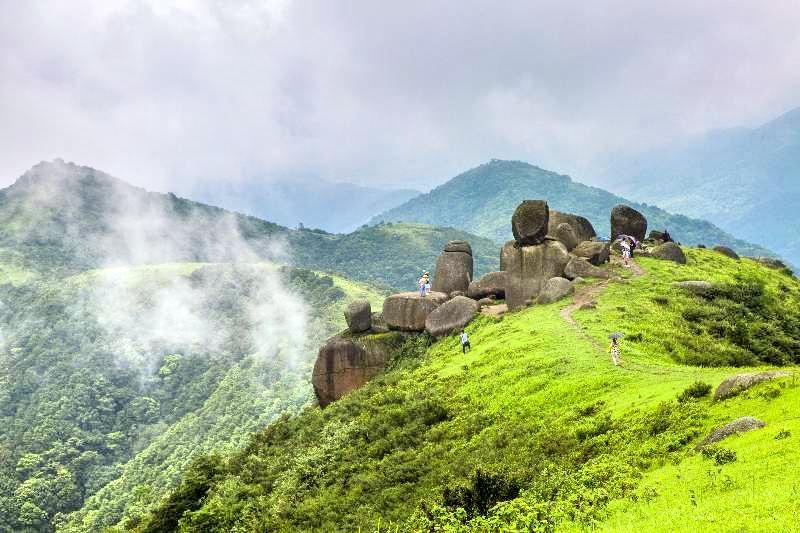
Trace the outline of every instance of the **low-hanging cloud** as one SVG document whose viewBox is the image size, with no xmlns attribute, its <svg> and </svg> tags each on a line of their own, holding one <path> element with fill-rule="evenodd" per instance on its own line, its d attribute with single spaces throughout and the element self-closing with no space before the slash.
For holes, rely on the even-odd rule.
<svg viewBox="0 0 800 533">
<path fill-rule="evenodd" d="M 180 191 L 190 190 L 197 181 L 301 175 L 424 188 L 488 157 L 517 158 L 581 175 L 608 154 L 639 149 L 711 128 L 757 123 L 797 105 L 800 86 L 800 6 L 790 1 L 760 2 L 550 2 L 415 1 L 391 4 L 383 2 L 235 1 L 82 0 L 67 3 L 55 1 L 7 3 L 0 26 L 0 172 L 7 183 L 35 161 L 59 156 L 85 162 L 145 186 Z"/>
</svg>

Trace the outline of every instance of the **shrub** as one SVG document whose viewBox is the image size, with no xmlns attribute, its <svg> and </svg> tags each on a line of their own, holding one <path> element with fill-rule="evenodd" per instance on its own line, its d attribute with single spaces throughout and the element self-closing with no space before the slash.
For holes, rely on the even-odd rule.
<svg viewBox="0 0 800 533">
<path fill-rule="evenodd" d="M 460 508 L 465 510 L 467 519 L 477 516 L 486 516 L 491 508 L 498 502 L 512 500 L 518 496 L 520 491 L 520 486 L 515 480 L 509 479 L 504 475 L 486 472 L 479 469 L 475 472 L 467 486 L 446 487 L 443 492 L 443 499 L 446 507 L 454 510 Z"/>
<path fill-rule="evenodd" d="M 709 395 L 712 389 L 712 385 L 700 381 L 696 381 L 679 394 L 677 399 L 681 404 L 692 399 L 698 399 L 703 398 Z"/>
<path fill-rule="evenodd" d="M 714 460 L 715 464 L 719 466 L 737 461 L 737 456 L 735 451 L 723 447 L 709 446 L 703 448 L 701 452 L 704 457 L 708 459 Z"/>
<path fill-rule="evenodd" d="M 791 437 L 791 433 L 790 431 L 786 429 L 782 429 L 782 430 L 778 432 L 774 438 L 776 440 L 782 440 Z"/>
</svg>

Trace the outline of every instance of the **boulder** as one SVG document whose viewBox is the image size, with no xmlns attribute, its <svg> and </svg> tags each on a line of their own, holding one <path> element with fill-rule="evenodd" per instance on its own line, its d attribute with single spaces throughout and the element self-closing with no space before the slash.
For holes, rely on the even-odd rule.
<svg viewBox="0 0 800 533">
<path fill-rule="evenodd" d="M 548 232 L 549 214 L 549 209 L 547 203 L 542 200 L 524 200 L 516 209 L 512 217 L 512 231 L 515 241 L 522 246 L 533 245 L 541 243 Z"/>
<path fill-rule="evenodd" d="M 496 300 L 493 299 L 488 297 L 485 297 L 478 300 L 477 301 L 478 305 L 482 308 L 487 306 L 494 305 L 496 304 Z"/>
<path fill-rule="evenodd" d="M 701 296 L 707 294 L 713 288 L 713 284 L 707 281 L 692 280 L 688 281 L 674 282 L 672 285 L 677 288 Z"/>
<path fill-rule="evenodd" d="M 587 258 L 581 257 L 572 257 L 569 261 L 564 270 L 564 275 L 566 278 L 574 280 L 580 278 L 592 277 L 595 278 L 607 279 L 611 277 L 611 272 L 603 268 L 592 265 Z"/>
<path fill-rule="evenodd" d="M 722 427 L 715 430 L 704 439 L 698 447 L 699 448 L 718 442 L 732 435 L 746 432 L 765 427 L 766 423 L 754 417 L 749 416 L 746 416 L 736 419 Z"/>
<path fill-rule="evenodd" d="M 449 293 L 449 298 L 452 298 L 450 299 L 460 296 L 465 296 L 465 292 L 463 291 L 458 290 Z"/>
<path fill-rule="evenodd" d="M 572 252 L 574 256 L 587 258 L 591 264 L 598 266 L 608 261 L 610 253 L 610 243 L 601 241 L 584 241 L 577 246 Z"/>
<path fill-rule="evenodd" d="M 680 246 L 673 242 L 669 242 L 658 246 L 652 250 L 652 257 L 663 260 L 668 260 L 680 264 L 686 264 L 687 260 L 685 255 Z"/>
<path fill-rule="evenodd" d="M 389 329 L 404 331 L 423 331 L 425 327 L 425 321 L 430 313 L 448 300 L 447 294 L 432 291 L 422 298 L 417 291 L 396 294 L 386 298 L 383 307 L 383 317 Z"/>
<path fill-rule="evenodd" d="M 620 204 L 612 208 L 610 221 L 611 227 L 611 241 L 615 240 L 620 235 L 629 235 L 640 241 L 645 239 L 647 228 L 647 219 L 638 211 L 626 205 Z"/>
<path fill-rule="evenodd" d="M 779 371 L 767 371 L 759 373 L 746 373 L 735 375 L 724 380 L 717 388 L 714 394 L 714 400 L 723 400 L 737 395 L 755 385 L 762 382 L 784 377 L 790 376 L 789 372 Z"/>
<path fill-rule="evenodd" d="M 387 332 L 390 331 L 383 317 L 383 314 L 379 312 L 372 312 L 372 324 L 371 331 L 377 333 Z"/>
<path fill-rule="evenodd" d="M 348 338 L 337 336 L 329 340 L 320 348 L 312 374 L 312 384 L 320 406 L 324 407 L 348 393 L 360 387 L 376 375 L 383 372 L 404 341 L 403 334 L 396 333 L 370 335 Z"/>
<path fill-rule="evenodd" d="M 450 293 L 456 291 L 466 292 L 473 277 L 473 259 L 470 246 L 464 241 L 450 241 L 446 246 L 437 261 L 436 268 L 432 283 L 432 291 L 437 292 Z"/>
<path fill-rule="evenodd" d="M 440 306 L 429 314 L 425 322 L 425 328 L 428 333 L 435 337 L 440 337 L 460 330 L 466 326 L 474 317 L 479 312 L 479 304 L 474 300 L 464 296 L 458 296 Z"/>
<path fill-rule="evenodd" d="M 567 223 L 560 223 L 551 234 L 556 239 L 563 243 L 569 252 L 571 251 L 577 246 L 579 242 L 577 234 L 573 227 Z"/>
<path fill-rule="evenodd" d="M 537 246 L 517 246 L 516 241 L 510 241 L 501 249 L 501 268 L 506 271 L 505 299 L 509 309 L 518 309 L 526 306 L 526 301 L 535 300 L 548 280 L 554 277 L 563 277 L 565 268 L 570 258 L 569 253 L 561 242 L 553 240 L 547 240 Z"/>
<path fill-rule="evenodd" d="M 574 287 L 567 278 L 560 277 L 555 277 L 548 280 L 543 287 L 536 300 L 536 304 L 548 304 L 559 300 L 574 292 Z"/>
<path fill-rule="evenodd" d="M 706 245 L 701 243 L 702 244 L 697 244 L 696 248 L 697 247 L 699 249 L 705 249 L 707 248 Z"/>
<path fill-rule="evenodd" d="M 778 259 L 773 257 L 760 256 L 758 257 L 751 257 L 749 258 L 760 263 L 769 268 L 779 270 L 788 269 L 787 265 L 782 261 Z"/>
<path fill-rule="evenodd" d="M 357 299 L 350 303 L 346 308 L 344 312 L 345 317 L 349 330 L 353 333 L 358 333 L 365 332 L 371 329 L 372 325 L 372 315 L 370 302 L 365 299 Z"/>
<path fill-rule="evenodd" d="M 577 215 L 551 210 L 549 212 L 548 233 L 554 236 L 559 225 L 563 223 L 569 224 L 575 232 L 578 243 L 591 240 L 596 237 L 596 233 L 590 221 L 584 217 Z"/>
<path fill-rule="evenodd" d="M 655 230 L 651 230 L 648 236 L 648 240 L 656 241 L 660 241 L 661 243 L 668 242 L 673 242 L 673 240 L 669 233 L 666 230 L 662 231 Z"/>
<path fill-rule="evenodd" d="M 471 298 L 475 299 L 479 299 L 490 296 L 494 296 L 499 299 L 505 298 L 506 272 L 501 271 L 499 272 L 492 272 L 485 274 L 478 279 L 470 283 L 466 295 Z"/>
<path fill-rule="evenodd" d="M 713 247 L 713 250 L 732 259 L 737 260 L 741 258 L 734 250 L 729 247 L 722 245 L 717 245 Z"/>
</svg>

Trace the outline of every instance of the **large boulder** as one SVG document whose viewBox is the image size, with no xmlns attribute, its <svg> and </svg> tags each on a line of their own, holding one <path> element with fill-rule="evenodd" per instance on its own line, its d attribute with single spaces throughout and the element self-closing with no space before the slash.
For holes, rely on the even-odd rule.
<svg viewBox="0 0 800 533">
<path fill-rule="evenodd" d="M 418 292 L 406 292 L 390 296 L 385 299 L 383 307 L 383 317 L 387 325 L 391 330 L 410 331 L 423 331 L 425 327 L 425 322 L 429 314 L 448 300 L 448 294 L 437 292 L 430 292 L 425 297 L 421 297 Z"/>
<path fill-rule="evenodd" d="M 324 407 L 348 393 L 360 387 L 376 375 L 384 371 L 387 365 L 398 351 L 404 340 L 402 333 L 387 333 L 354 337 L 336 336 L 329 340 L 320 348 L 312 374 L 312 384 L 320 406 Z"/>
<path fill-rule="evenodd" d="M 514 238 L 518 245 L 523 246 L 539 244 L 543 241 L 548 232 L 549 214 L 549 209 L 546 201 L 540 200 L 524 200 L 516 209 L 512 217 L 512 231 Z"/>
<path fill-rule="evenodd" d="M 737 395 L 755 385 L 762 382 L 784 377 L 790 376 L 789 372 L 779 371 L 767 371 L 758 373 L 744 373 L 732 376 L 724 380 L 717 388 L 714 394 L 714 400 L 723 400 Z"/>
<path fill-rule="evenodd" d="M 514 241 L 509 241 L 501 250 L 501 267 L 506 273 L 505 299 L 509 309 L 518 309 L 526 306 L 528 302 L 536 299 L 547 281 L 554 277 L 563 277 L 565 267 L 569 261 L 570 257 L 565 247 L 561 242 L 553 240 L 546 240 L 541 244 L 534 246 L 517 246 Z"/>
<path fill-rule="evenodd" d="M 568 251 L 572 251 L 577 246 L 580 241 L 574 228 L 569 223 L 560 223 L 551 234 L 556 239 L 564 244 Z"/>
<path fill-rule="evenodd" d="M 741 258 L 734 250 L 727 246 L 721 245 L 717 245 L 713 247 L 713 250 L 732 259 L 737 260 Z"/>
<path fill-rule="evenodd" d="M 475 299 L 479 299 L 491 296 L 501 299 L 505 298 L 505 289 L 507 277 L 507 273 L 503 271 L 498 272 L 490 272 L 482 276 L 477 280 L 471 282 L 468 288 L 466 295 L 471 298 Z"/>
<path fill-rule="evenodd" d="M 473 277 L 473 258 L 470 245 L 465 241 L 450 241 L 446 246 L 437 261 L 436 268 L 432 283 L 432 290 L 436 292 L 451 293 L 457 291 L 466 292 Z"/>
<path fill-rule="evenodd" d="M 386 332 L 390 331 L 385 321 L 381 312 L 373 312 L 371 317 L 372 323 L 371 331 L 377 333 Z"/>
<path fill-rule="evenodd" d="M 554 236 L 559 225 L 563 223 L 569 224 L 573 229 L 577 237 L 577 242 L 588 241 L 596 237 L 596 233 L 590 221 L 584 217 L 577 215 L 551 210 L 549 212 L 548 233 Z"/>
<path fill-rule="evenodd" d="M 357 299 L 350 303 L 346 308 L 344 313 L 348 328 L 353 333 L 358 333 L 365 332 L 371 329 L 372 325 L 372 314 L 370 302 L 365 299 Z"/>
<path fill-rule="evenodd" d="M 591 264 L 598 266 L 604 263 L 608 262 L 610 253 L 610 243 L 602 241 L 584 241 L 572 250 L 572 254 L 578 257 L 583 257 L 588 259 Z"/>
<path fill-rule="evenodd" d="M 574 292 L 574 287 L 568 279 L 561 277 L 555 277 L 548 280 L 543 287 L 536 300 L 536 304 L 548 304 L 559 300 Z"/>
<path fill-rule="evenodd" d="M 652 257 L 663 260 L 668 260 L 680 264 L 687 264 L 687 259 L 680 246 L 673 242 L 668 242 L 658 246 L 652 250 Z"/>
<path fill-rule="evenodd" d="M 440 337 L 460 330 L 466 326 L 474 317 L 479 311 L 479 304 L 474 300 L 464 296 L 457 296 L 442 305 L 430 313 L 425 322 L 425 328 L 428 333 L 435 337 Z"/>
<path fill-rule="evenodd" d="M 698 447 L 699 448 L 718 442 L 732 435 L 746 432 L 765 427 L 766 423 L 754 417 L 749 416 L 745 416 L 734 420 L 722 427 L 715 430 L 704 439 Z"/>
<path fill-rule="evenodd" d="M 776 258 L 772 257 L 762 256 L 757 257 L 750 257 L 750 259 L 756 261 L 769 268 L 779 270 L 783 270 L 788 268 L 786 264 L 782 261 Z"/>
<path fill-rule="evenodd" d="M 588 277 L 606 279 L 610 278 L 612 274 L 609 270 L 592 265 L 588 259 L 583 257 L 572 257 L 566 266 L 564 272 L 565 277 L 572 280 L 579 278 L 586 278 Z"/>
<path fill-rule="evenodd" d="M 660 241 L 660 243 L 669 242 L 673 242 L 671 235 L 666 230 L 662 231 L 656 230 L 651 230 L 648 236 L 647 240 L 656 241 Z"/>
<path fill-rule="evenodd" d="M 645 239 L 647 228 L 647 219 L 638 211 L 626 205 L 620 204 L 612 208 L 610 221 L 611 225 L 611 241 L 615 240 L 620 235 L 629 235 L 640 241 Z"/>
</svg>

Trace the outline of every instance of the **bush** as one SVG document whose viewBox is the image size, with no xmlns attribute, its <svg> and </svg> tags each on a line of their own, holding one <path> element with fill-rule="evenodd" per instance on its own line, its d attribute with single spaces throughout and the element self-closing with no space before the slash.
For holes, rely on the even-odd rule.
<svg viewBox="0 0 800 533">
<path fill-rule="evenodd" d="M 707 446 L 701 450 L 702 456 L 708 459 L 714 460 L 715 464 L 719 466 L 726 464 L 735 462 L 737 458 L 736 452 L 732 450 L 723 447 Z"/>
<path fill-rule="evenodd" d="M 712 385 L 700 381 L 696 381 L 677 396 L 678 402 L 683 403 L 692 399 L 698 399 L 703 398 L 709 395 L 712 389 Z"/>
<path fill-rule="evenodd" d="M 520 491 L 520 485 L 514 480 L 506 478 L 503 474 L 488 473 L 478 469 L 473 476 L 468 486 L 446 487 L 443 492 L 443 498 L 445 506 L 453 510 L 461 508 L 466 512 L 467 520 L 478 516 L 487 516 L 490 509 L 499 502 L 512 500 L 518 496 Z"/>
</svg>

